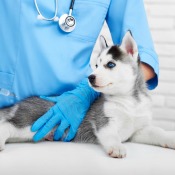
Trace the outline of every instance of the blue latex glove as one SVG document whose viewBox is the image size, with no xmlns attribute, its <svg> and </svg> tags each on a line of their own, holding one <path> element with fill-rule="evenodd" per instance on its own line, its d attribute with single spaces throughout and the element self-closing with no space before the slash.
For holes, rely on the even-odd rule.
<svg viewBox="0 0 175 175">
<path fill-rule="evenodd" d="M 34 135 L 33 139 L 34 141 L 38 141 L 42 139 L 45 135 L 55 127 L 58 125 L 58 126 L 54 134 L 54 140 L 58 141 L 59 140 L 61 139 L 66 129 L 69 128 L 68 134 L 64 140 L 64 141 L 68 141 L 72 140 L 75 136 L 79 126 L 84 118 L 90 106 L 94 101 L 100 94 L 92 89 L 88 84 L 87 78 L 86 80 L 85 78 L 77 87 L 77 88 L 71 91 L 66 92 L 61 95 L 57 97 L 40 97 L 42 98 L 56 103 L 49 111 L 38 119 L 33 125 L 31 129 L 32 132 L 38 132 Z"/>
</svg>

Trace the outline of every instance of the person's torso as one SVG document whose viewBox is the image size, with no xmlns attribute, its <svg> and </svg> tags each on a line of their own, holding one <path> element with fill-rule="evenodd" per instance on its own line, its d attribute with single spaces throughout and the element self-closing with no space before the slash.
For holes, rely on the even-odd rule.
<svg viewBox="0 0 175 175">
<path fill-rule="evenodd" d="M 0 69 L 0 89 L 7 89 L 17 97 L 10 96 L 8 97 L 0 94 L 0 103 L 4 103 L 11 104 L 26 97 L 36 95 L 53 95 L 60 94 L 65 91 L 73 89 L 78 82 L 85 77 L 87 77 L 90 72 L 89 61 L 94 45 L 102 27 L 110 4 L 110 0 L 75 0 L 73 15 L 76 20 L 76 27 L 74 31 L 70 33 L 66 33 L 61 30 L 56 22 L 50 21 L 52 22 L 37 20 L 38 14 L 33 0 L 17 0 L 13 1 L 9 0 L 2 0 L 0 3 L 0 13 L 1 11 L 0 20 Z M 42 0 L 37 0 L 38 5 L 43 15 L 47 17 L 53 17 L 55 10 L 55 5 L 54 1 Z M 63 14 L 68 13 L 71 0 L 58 0 L 58 18 Z"/>
</svg>

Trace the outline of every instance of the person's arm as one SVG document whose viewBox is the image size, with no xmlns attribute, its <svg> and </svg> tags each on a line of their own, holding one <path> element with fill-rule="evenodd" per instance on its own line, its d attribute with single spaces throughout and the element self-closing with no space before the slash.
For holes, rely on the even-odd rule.
<svg viewBox="0 0 175 175">
<path fill-rule="evenodd" d="M 89 85 L 87 79 L 82 80 L 73 91 L 68 91 L 57 97 L 41 97 L 43 98 L 50 101 L 55 102 L 55 105 L 45 114 L 38 119 L 33 125 L 30 131 L 37 132 L 34 136 L 33 139 L 34 141 L 38 141 L 44 138 L 52 129 L 56 127 L 56 129 L 54 133 L 54 140 L 57 141 L 61 139 L 66 129 L 69 129 L 67 136 L 64 139 L 64 141 L 68 141 L 72 140 L 75 136 L 79 126 L 84 118 L 90 106 L 94 101 L 100 94 L 92 89 Z"/>
<path fill-rule="evenodd" d="M 143 63 L 141 63 L 141 66 L 145 80 L 146 81 L 150 80 L 154 78 L 156 76 L 154 71 L 152 67 L 147 64 Z"/>
<path fill-rule="evenodd" d="M 138 46 L 140 58 L 141 58 L 142 65 L 142 69 L 146 80 L 148 84 L 148 89 L 153 89 L 157 86 L 158 82 L 159 67 L 158 62 L 158 58 L 154 48 L 148 24 L 144 6 L 143 0 L 111 0 L 111 2 L 108 13 L 106 19 L 108 25 L 111 33 L 114 44 L 120 44 L 125 33 L 129 30 L 130 30 Z"/>
</svg>

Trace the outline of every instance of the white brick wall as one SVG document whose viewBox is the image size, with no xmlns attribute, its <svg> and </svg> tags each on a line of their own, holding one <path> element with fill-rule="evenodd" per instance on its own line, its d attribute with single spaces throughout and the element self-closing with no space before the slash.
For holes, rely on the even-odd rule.
<svg viewBox="0 0 175 175">
<path fill-rule="evenodd" d="M 160 75 L 159 86 L 152 92 L 153 100 L 153 115 L 156 124 L 170 130 L 175 129 L 175 0 L 144 0 L 148 19 L 152 35 L 155 45 L 156 50 L 159 57 L 160 65 Z M 102 32 L 103 35 L 107 36 L 108 40 L 112 43 L 108 29 L 105 23 Z M 97 44 L 94 50 L 93 56 L 95 56 L 99 46 Z"/>
<path fill-rule="evenodd" d="M 155 45 L 156 50 L 159 56 L 160 66 L 160 73 L 159 86 L 153 92 L 153 117 L 161 121 L 160 125 L 164 127 L 165 119 L 171 122 L 175 121 L 175 0 L 145 0 L 145 5 L 147 13 L 149 23 L 151 31 Z M 175 128 L 173 124 L 169 129 Z"/>
</svg>

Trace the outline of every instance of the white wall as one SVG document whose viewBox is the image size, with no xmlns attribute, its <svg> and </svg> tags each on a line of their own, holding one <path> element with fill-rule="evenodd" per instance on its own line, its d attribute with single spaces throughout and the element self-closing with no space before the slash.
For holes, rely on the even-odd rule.
<svg viewBox="0 0 175 175">
<path fill-rule="evenodd" d="M 160 79 L 158 88 L 155 89 L 153 93 L 154 107 L 153 112 L 154 110 L 153 116 L 158 119 L 163 119 L 168 118 L 172 124 L 171 120 L 175 122 L 175 0 L 145 0 L 145 6 L 147 11 L 148 19 L 150 26 L 151 31 L 155 45 L 156 50 L 159 56 L 160 68 Z M 162 121 L 162 124 L 166 122 Z"/>
<path fill-rule="evenodd" d="M 160 125 L 165 128 L 170 130 L 175 129 L 175 0 L 144 0 L 148 18 L 149 23 L 152 35 L 155 45 L 156 51 L 159 57 L 160 65 L 160 73 L 159 86 L 153 92 L 153 116 L 155 120 L 157 125 Z M 112 43 L 108 29 L 105 24 L 101 33 L 111 41 L 108 43 Z M 99 46 L 97 44 L 94 50 L 93 57 L 98 50 Z"/>
</svg>

